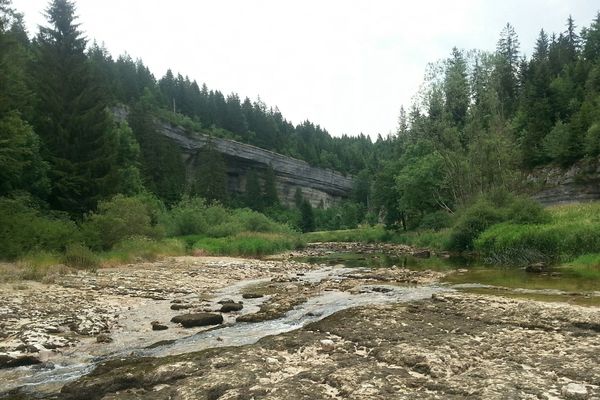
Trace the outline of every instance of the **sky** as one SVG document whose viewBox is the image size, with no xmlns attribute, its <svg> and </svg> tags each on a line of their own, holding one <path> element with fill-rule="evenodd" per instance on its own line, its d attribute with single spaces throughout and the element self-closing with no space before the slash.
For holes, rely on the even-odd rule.
<svg viewBox="0 0 600 400">
<path fill-rule="evenodd" d="M 296 124 L 308 119 L 326 129 L 334 136 L 365 134 L 374 138 L 379 134 L 385 135 L 396 130 L 400 106 L 408 108 L 422 81 L 427 64 L 448 57 L 452 48 L 494 50 L 501 30 L 508 21 L 516 28 L 523 52 L 530 55 L 540 28 L 550 32 L 562 32 L 568 15 L 572 15 L 578 27 L 588 26 L 600 8 L 598 0 L 426 0 L 410 1 L 388 0 L 218 0 L 76 0 L 78 20 L 87 38 L 104 44 L 114 57 L 126 52 L 134 58 L 141 58 L 158 79 L 169 69 L 227 94 L 235 91 L 241 97 L 260 98 L 269 106 L 278 106 L 285 118 Z M 13 0 L 13 6 L 24 15 L 29 34 L 37 33 L 39 25 L 47 25 L 42 11 L 47 8 L 48 0 Z"/>
</svg>

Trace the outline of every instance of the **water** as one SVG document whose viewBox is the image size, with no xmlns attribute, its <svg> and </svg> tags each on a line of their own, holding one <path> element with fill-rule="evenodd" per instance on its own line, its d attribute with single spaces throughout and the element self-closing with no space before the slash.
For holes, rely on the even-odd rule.
<svg viewBox="0 0 600 400">
<path fill-rule="evenodd" d="M 0 371 L 0 394 L 19 387 L 26 393 L 39 396 L 56 392 L 66 383 L 89 373 L 98 363 L 112 359 L 136 356 L 160 357 L 199 351 L 204 349 L 228 346 L 238 346 L 252 344 L 266 336 L 279 334 L 297 329 L 347 308 L 364 305 L 408 301 L 430 298 L 433 293 L 451 290 L 444 287 L 434 286 L 406 287 L 387 285 L 363 285 L 358 287 L 358 293 L 354 294 L 338 291 L 325 291 L 291 310 L 283 317 L 275 320 L 252 323 L 234 323 L 235 316 L 225 315 L 224 324 L 220 327 L 201 331 L 194 334 L 173 339 L 174 329 L 159 332 L 168 343 L 149 349 L 150 339 L 142 340 L 131 332 L 142 323 L 148 325 L 149 315 L 157 315 L 157 308 L 167 308 L 171 303 L 154 301 L 152 311 L 143 308 L 134 310 L 134 314 L 125 320 L 120 330 L 113 333 L 114 343 L 100 346 L 92 343 L 83 343 L 77 347 L 75 351 L 65 351 L 55 364 L 53 369 L 42 369 L 26 367 Z M 345 274 L 356 271 L 355 268 L 338 267 L 322 268 L 308 272 L 299 278 L 303 282 L 317 283 L 324 279 L 343 280 Z M 241 300 L 244 289 L 268 282 L 268 279 L 242 281 L 220 290 L 212 300 L 216 301 L 227 297 L 235 301 Z M 261 303 L 269 296 L 258 299 L 244 299 L 244 313 L 257 312 Z M 153 342 L 162 336 L 152 336 Z"/>
<path fill-rule="evenodd" d="M 88 373 L 99 363 L 107 360 L 135 356 L 160 357 L 186 353 L 224 346 L 238 346 L 252 344 L 264 337 L 291 331 L 345 309 L 356 306 L 410 301 L 428 298 L 436 292 L 455 290 L 547 301 L 561 301 L 590 306 L 600 306 L 600 289 L 597 282 L 574 277 L 557 270 L 544 274 L 530 274 L 519 268 L 494 268 L 480 264 L 474 259 L 446 259 L 434 258 L 424 259 L 407 256 L 376 254 L 337 253 L 320 257 L 304 258 L 300 261 L 329 265 L 298 277 L 302 282 L 317 283 L 324 279 L 341 280 L 348 273 L 354 272 L 358 269 L 402 267 L 417 270 L 452 271 L 439 285 L 411 287 L 384 285 L 361 285 L 358 295 L 339 291 L 326 291 L 310 299 L 290 311 L 283 317 L 275 320 L 252 323 L 234 323 L 235 316 L 225 315 L 225 322 L 220 328 L 198 331 L 190 335 L 190 330 L 173 328 L 143 337 L 131 333 L 139 326 L 146 326 L 153 316 L 167 311 L 171 303 L 153 301 L 133 311 L 120 330 L 113 332 L 114 343 L 100 346 L 90 343 L 83 343 L 71 352 L 64 352 L 54 369 L 19 368 L 0 371 L 0 394 L 17 387 L 24 387 L 24 391 L 36 396 L 58 391 L 61 386 Z M 226 298 L 236 301 L 241 300 L 244 289 L 267 283 L 267 279 L 238 282 L 217 292 L 211 302 Z M 243 313 L 256 312 L 268 296 L 257 299 L 244 299 Z M 160 340 L 169 340 L 169 343 L 152 348 L 147 346 Z M 386 292 L 371 290 L 376 287 L 390 290 Z"/>
</svg>

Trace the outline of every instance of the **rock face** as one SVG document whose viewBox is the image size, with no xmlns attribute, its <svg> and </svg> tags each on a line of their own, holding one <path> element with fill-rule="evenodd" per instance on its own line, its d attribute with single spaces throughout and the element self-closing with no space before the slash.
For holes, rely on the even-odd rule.
<svg viewBox="0 0 600 400">
<path fill-rule="evenodd" d="M 228 191 L 238 194 L 245 192 L 246 176 L 250 170 L 257 171 L 260 177 L 269 166 L 273 168 L 276 178 L 276 185 L 280 201 L 287 205 L 293 205 L 296 189 L 300 188 L 305 198 L 315 207 L 321 204 L 326 208 L 349 196 L 353 183 L 352 177 L 343 175 L 333 170 L 314 167 L 303 161 L 254 146 L 230 140 L 210 137 L 200 133 L 187 131 L 186 129 L 163 122 L 158 123 L 159 132 L 173 140 L 180 147 L 186 167 L 187 178 L 191 180 L 200 161 L 201 150 L 210 142 L 218 152 L 224 156 L 227 166 L 228 182 Z M 113 113 L 118 120 L 126 120 L 128 112 L 123 108 L 114 108 Z"/>
<path fill-rule="evenodd" d="M 534 186 L 534 194 L 533 198 L 545 205 L 549 205 L 600 200 L 600 159 L 589 161 L 582 161 L 575 164 L 567 169 L 563 169 L 558 167 L 546 167 L 534 170 L 526 179 Z"/>
<path fill-rule="evenodd" d="M 348 197 L 352 188 L 352 179 L 332 170 L 312 167 L 307 162 L 289 157 L 254 146 L 220 138 L 210 138 L 204 134 L 186 132 L 183 128 L 174 126 L 166 123 L 161 123 L 160 132 L 178 144 L 182 151 L 188 176 L 193 176 L 202 149 L 211 141 L 214 148 L 224 156 L 227 165 L 228 183 L 229 192 L 240 193 L 245 192 L 246 176 L 250 170 L 254 170 L 261 174 L 271 165 L 275 173 L 277 190 L 280 200 L 284 203 L 290 205 L 294 203 L 294 196 L 297 188 L 301 189 L 305 198 L 315 207 L 322 203 L 325 208 L 344 198 Z"/>
</svg>

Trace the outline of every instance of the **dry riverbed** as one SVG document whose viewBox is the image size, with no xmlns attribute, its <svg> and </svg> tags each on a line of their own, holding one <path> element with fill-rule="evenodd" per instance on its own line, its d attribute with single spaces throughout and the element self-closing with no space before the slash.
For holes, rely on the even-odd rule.
<svg viewBox="0 0 600 400">
<path fill-rule="evenodd" d="M 36 392 L 15 390 L 17 381 L 55 367 L 67 358 L 77 361 L 77 353 L 90 357 L 121 354 L 102 363 L 90 374 L 63 386 L 65 381 L 43 392 L 51 398 L 90 399 L 397 399 L 578 399 L 600 399 L 600 309 L 454 292 L 436 284 L 447 272 L 398 268 L 354 269 L 301 263 L 286 259 L 266 261 L 202 257 L 178 257 L 164 260 L 57 277 L 52 285 L 32 282 L 3 285 L 0 291 L 0 368 L 0 396 L 29 398 Z M 278 322 L 292 310 L 300 310 L 312 323 L 290 332 L 283 328 L 255 343 L 229 348 L 227 329 Z M 196 327 L 186 328 L 170 319 L 176 315 L 207 312 L 225 317 L 219 328 Z M 125 351 L 183 339 L 189 341 L 170 352 L 168 345 L 160 357 L 123 356 Z M 313 313 L 326 299 L 342 310 L 322 319 Z M 214 332 L 213 341 L 199 348 L 193 335 L 199 332 Z M 307 248 L 306 252 L 321 254 L 340 249 L 322 245 Z M 401 253 L 412 250 L 401 247 L 383 250 Z M 6 368 L 21 364 L 37 364 L 30 367 Z M 162 326 L 154 331 L 152 321 Z M 349 303 L 359 306 L 344 310 Z M 362 251 L 382 251 L 368 248 Z M 221 313 L 227 307 L 233 311 Z"/>
</svg>

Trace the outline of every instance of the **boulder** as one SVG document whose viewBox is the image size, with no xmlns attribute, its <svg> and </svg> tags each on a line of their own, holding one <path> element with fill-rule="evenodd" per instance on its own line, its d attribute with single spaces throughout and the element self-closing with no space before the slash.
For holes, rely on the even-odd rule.
<svg viewBox="0 0 600 400">
<path fill-rule="evenodd" d="M 431 253 L 429 250 L 425 249 L 421 250 L 415 250 L 411 252 L 411 254 L 413 257 L 422 258 L 430 258 L 431 254 Z"/>
<path fill-rule="evenodd" d="M 99 334 L 96 338 L 97 343 L 110 343 L 114 340 L 107 334 Z"/>
<path fill-rule="evenodd" d="M 533 273 L 541 273 L 547 271 L 547 266 L 546 264 L 542 262 L 538 262 L 538 263 L 531 264 L 529 265 L 525 268 L 526 272 Z"/>
<path fill-rule="evenodd" d="M 172 304 L 170 307 L 171 310 L 179 310 L 188 309 L 193 307 L 194 306 L 190 304 L 186 304 L 174 303 L 176 304 Z"/>
<path fill-rule="evenodd" d="M 564 397 L 568 399 L 579 400 L 584 400 L 588 399 L 589 395 L 587 388 L 584 385 L 575 383 L 570 383 L 562 388 L 561 392 Z"/>
<path fill-rule="evenodd" d="M 182 324 L 180 325 L 187 328 L 190 327 L 203 326 L 218 325 L 223 323 L 223 317 L 221 314 L 207 313 L 192 313 L 188 314 L 185 314 L 173 317 L 170 322 Z"/>
<path fill-rule="evenodd" d="M 231 302 L 232 303 L 224 303 L 221 308 L 219 312 L 226 313 L 234 311 L 239 311 L 243 309 L 243 304 L 239 303 L 235 303 Z"/>
<path fill-rule="evenodd" d="M 152 323 L 151 321 L 152 330 L 155 331 L 167 330 L 168 328 L 166 325 L 162 324 L 158 321 L 153 321 Z"/>
<path fill-rule="evenodd" d="M 37 357 L 29 355 L 12 356 L 5 354 L 0 354 L 0 369 L 9 368 L 39 364 L 42 362 Z"/>
</svg>

